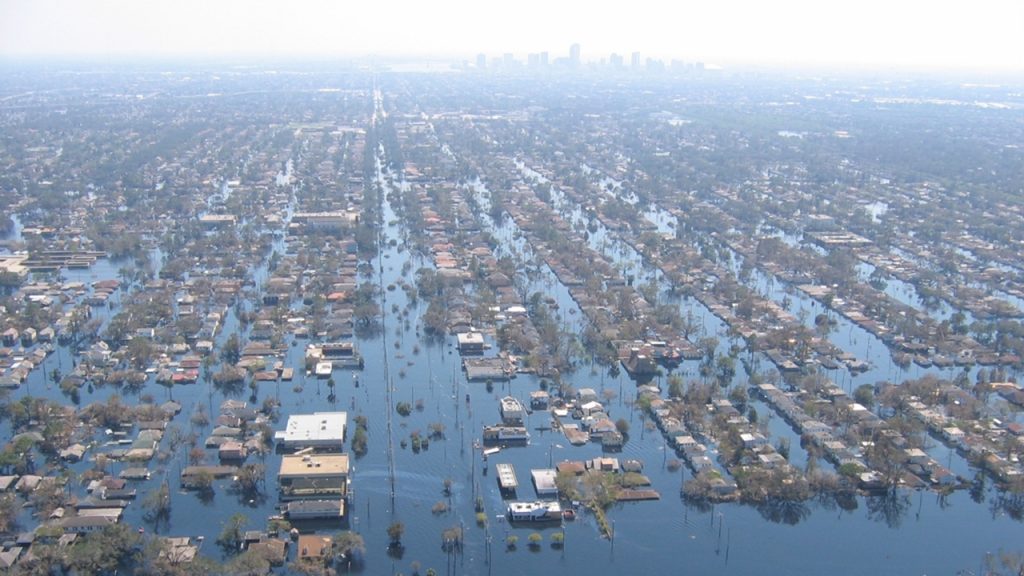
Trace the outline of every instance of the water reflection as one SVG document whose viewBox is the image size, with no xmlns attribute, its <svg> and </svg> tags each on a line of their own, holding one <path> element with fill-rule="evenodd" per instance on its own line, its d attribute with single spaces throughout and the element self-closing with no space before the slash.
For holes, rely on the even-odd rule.
<svg viewBox="0 0 1024 576">
<path fill-rule="evenodd" d="M 868 496 L 865 500 L 868 518 L 877 522 L 883 522 L 890 528 L 899 528 L 905 515 L 909 511 L 911 504 L 909 496 L 904 492 L 893 489 Z"/>
<path fill-rule="evenodd" d="M 984 500 L 986 492 L 986 477 L 984 473 L 979 471 L 975 475 L 970 487 L 969 492 L 972 501 L 978 504 L 982 503 Z"/>
<path fill-rule="evenodd" d="M 789 525 L 795 525 L 809 517 L 811 513 L 811 509 L 806 503 L 797 501 L 789 500 L 776 499 L 761 503 L 756 506 L 757 510 L 763 518 L 771 522 Z"/>
<path fill-rule="evenodd" d="M 1024 520 L 1024 490 L 1019 489 L 1013 490 L 1010 489 L 997 491 L 990 501 L 990 510 L 994 517 L 1000 513 L 1007 515 L 1014 520 L 1019 522 Z"/>
<path fill-rule="evenodd" d="M 828 511 L 833 511 L 837 509 L 843 512 L 851 512 L 856 511 L 859 507 L 858 495 L 856 491 L 852 489 L 838 489 L 834 491 L 823 491 L 818 493 L 813 502 L 821 509 Z"/>
</svg>

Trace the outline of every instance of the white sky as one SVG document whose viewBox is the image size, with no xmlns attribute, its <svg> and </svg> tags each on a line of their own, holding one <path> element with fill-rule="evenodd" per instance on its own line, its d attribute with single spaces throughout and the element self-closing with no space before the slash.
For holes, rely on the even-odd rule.
<svg viewBox="0 0 1024 576">
<path fill-rule="evenodd" d="M 272 54 L 285 56 L 319 54 L 363 55 L 367 54 L 456 56 L 471 59 L 480 51 L 494 57 L 509 51 L 522 60 L 528 52 L 549 51 L 551 59 L 566 55 L 571 42 L 580 42 L 584 61 L 599 60 L 614 51 L 627 56 L 635 50 L 646 56 L 715 62 L 809 63 L 1024 70 L 1024 0 L 622 0 L 611 3 L 600 0 L 518 0 L 511 2 L 469 0 L 0 0 L 0 56 L 39 55 L 221 55 Z"/>
</svg>

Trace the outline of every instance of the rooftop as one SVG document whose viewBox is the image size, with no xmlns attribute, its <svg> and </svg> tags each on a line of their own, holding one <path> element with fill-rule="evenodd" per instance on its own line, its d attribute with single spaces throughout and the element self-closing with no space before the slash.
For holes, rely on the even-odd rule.
<svg viewBox="0 0 1024 576">
<path fill-rule="evenodd" d="M 347 412 L 319 412 L 311 414 L 298 414 L 289 416 L 286 429 L 275 434 L 275 439 L 283 442 L 288 446 L 341 446 L 344 441 L 347 418 Z"/>
<path fill-rule="evenodd" d="M 460 346 L 473 345 L 483 345 L 484 341 L 483 334 L 479 332 L 465 332 L 457 334 L 457 339 Z"/>
<path fill-rule="evenodd" d="M 316 454 L 312 455 L 286 455 L 282 457 L 279 478 L 295 477 L 326 476 L 346 475 L 349 471 L 349 458 L 347 454 Z"/>
</svg>

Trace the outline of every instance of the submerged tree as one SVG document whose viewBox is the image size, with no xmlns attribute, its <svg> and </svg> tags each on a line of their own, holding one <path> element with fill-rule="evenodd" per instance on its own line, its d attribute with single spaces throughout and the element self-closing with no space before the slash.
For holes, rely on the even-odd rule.
<svg viewBox="0 0 1024 576">
<path fill-rule="evenodd" d="M 216 542 L 226 553 L 235 554 L 239 553 L 244 536 L 244 529 L 248 521 L 247 515 L 239 513 L 234 513 L 226 522 L 218 536 Z"/>
<path fill-rule="evenodd" d="M 147 521 L 152 522 L 158 528 L 160 524 L 168 522 L 170 518 L 171 508 L 171 502 L 169 486 L 166 480 L 155 490 L 150 492 L 147 496 L 143 504 L 145 510 L 144 517 Z"/>
<path fill-rule="evenodd" d="M 405 530 L 404 523 L 396 521 L 389 525 L 387 529 L 387 533 L 390 539 L 391 546 L 401 546 L 401 540 Z"/>
</svg>

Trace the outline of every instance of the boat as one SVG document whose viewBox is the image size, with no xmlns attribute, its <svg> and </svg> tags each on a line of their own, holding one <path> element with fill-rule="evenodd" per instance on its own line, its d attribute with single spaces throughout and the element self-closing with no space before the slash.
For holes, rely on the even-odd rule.
<svg viewBox="0 0 1024 576">
<path fill-rule="evenodd" d="M 562 519 L 569 521 L 575 520 L 576 516 L 575 510 L 571 508 L 567 508 L 562 511 Z"/>
</svg>

